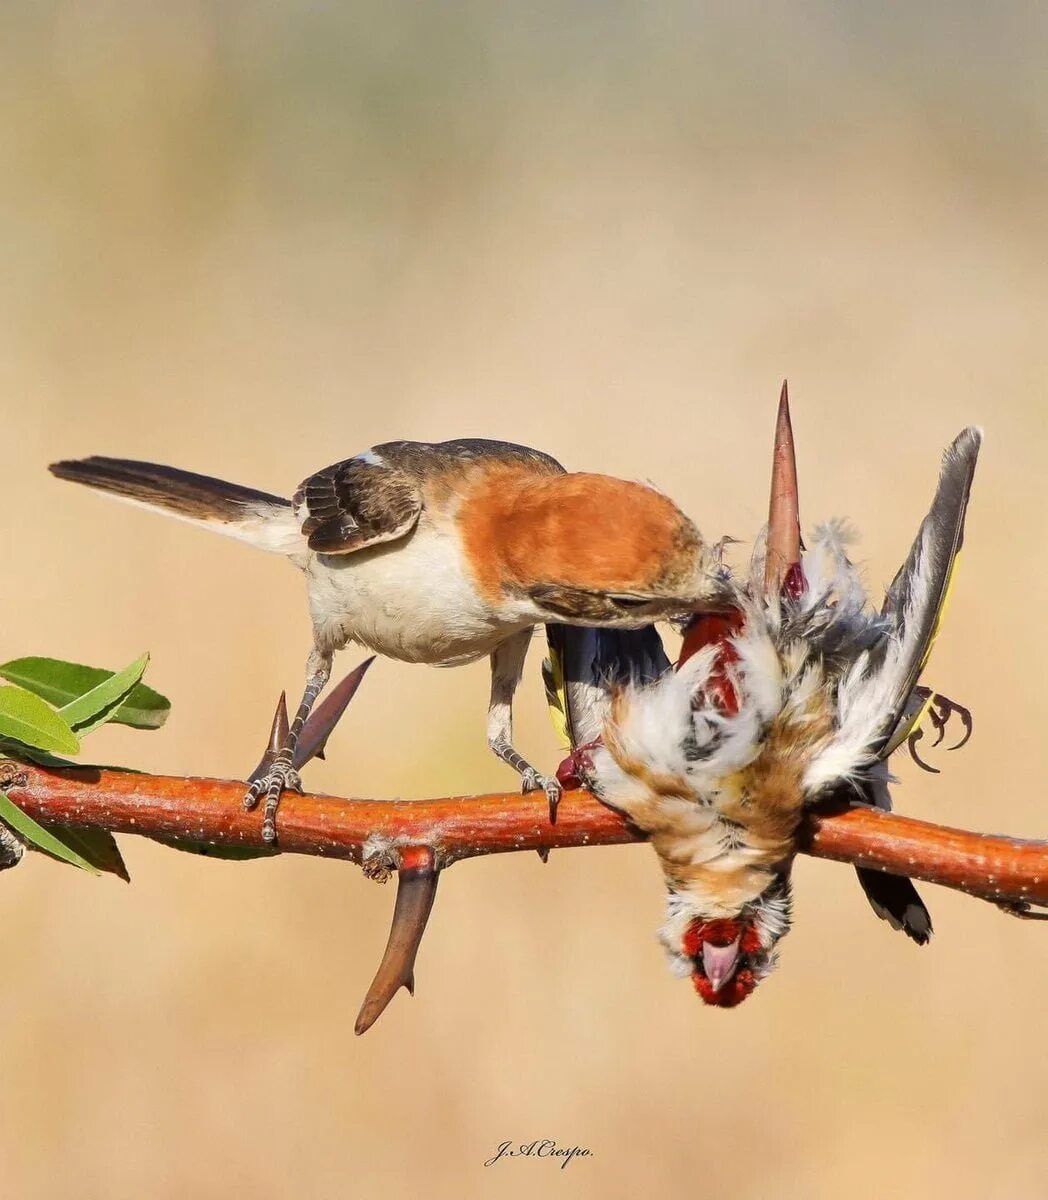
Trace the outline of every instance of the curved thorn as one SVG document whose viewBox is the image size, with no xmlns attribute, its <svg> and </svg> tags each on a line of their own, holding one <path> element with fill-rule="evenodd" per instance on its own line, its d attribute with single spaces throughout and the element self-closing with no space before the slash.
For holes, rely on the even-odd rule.
<svg viewBox="0 0 1048 1200">
<path fill-rule="evenodd" d="M 289 733 L 289 725 L 286 698 L 286 693 L 282 691 L 277 704 L 266 749 L 258 765 L 248 777 L 248 783 L 255 783 L 268 774 L 273 761 L 286 743 Z"/>
<path fill-rule="evenodd" d="M 323 758 L 326 742 L 355 694 L 364 676 L 374 660 L 374 655 L 361 663 L 342 680 L 313 711 L 302 728 L 294 754 L 293 765 L 297 770 L 316 757 Z"/>
<path fill-rule="evenodd" d="M 939 769 L 932 766 L 923 760 L 916 749 L 916 743 L 923 739 L 924 734 L 922 729 L 918 727 L 911 733 L 907 739 L 907 746 L 912 758 L 919 767 L 927 772 L 936 774 L 941 773 Z"/>
<path fill-rule="evenodd" d="M 433 905 L 439 874 L 433 851 L 427 847 L 411 847 L 402 852 L 395 907 L 388 941 L 379 967 L 366 995 L 355 1024 L 355 1033 L 359 1035 L 367 1031 L 381 1014 L 401 986 L 414 995 L 414 962 Z"/>
<path fill-rule="evenodd" d="M 792 566 L 800 561 L 799 499 L 795 450 L 789 407 L 787 383 L 784 379 L 779 401 L 773 455 L 765 565 L 765 591 L 768 596 L 775 594 L 783 585 Z"/>
</svg>

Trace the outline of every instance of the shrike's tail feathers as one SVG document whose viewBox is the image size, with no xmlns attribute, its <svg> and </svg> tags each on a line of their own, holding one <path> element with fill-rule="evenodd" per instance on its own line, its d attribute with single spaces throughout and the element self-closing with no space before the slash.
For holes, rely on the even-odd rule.
<svg viewBox="0 0 1048 1200">
<path fill-rule="evenodd" d="M 96 456 L 86 459 L 52 464 L 49 469 L 55 476 L 107 492 L 124 501 L 163 513 L 238 539 L 265 550 L 292 555 L 306 551 L 306 543 L 289 500 L 247 487 L 157 464 Z"/>
</svg>

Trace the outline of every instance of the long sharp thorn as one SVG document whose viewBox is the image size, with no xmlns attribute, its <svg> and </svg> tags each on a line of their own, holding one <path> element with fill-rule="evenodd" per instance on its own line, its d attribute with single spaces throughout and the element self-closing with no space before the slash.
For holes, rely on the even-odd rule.
<svg viewBox="0 0 1048 1200">
<path fill-rule="evenodd" d="M 799 518 L 799 499 L 795 449 L 790 415 L 787 383 L 784 379 L 780 395 L 776 426 L 770 495 L 765 568 L 765 592 L 769 597 L 778 593 L 786 581 L 792 567 L 800 561 L 801 544 Z"/>
<path fill-rule="evenodd" d="M 267 774 L 273 761 L 286 743 L 289 732 L 289 725 L 286 701 L 286 693 L 282 691 L 277 704 L 266 749 L 258 765 L 248 778 L 249 782 L 254 782 Z"/>
<path fill-rule="evenodd" d="M 389 936 L 382 960 L 357 1017 L 355 1031 L 358 1035 L 367 1031 L 382 1013 L 401 986 L 414 995 L 414 963 L 434 901 L 439 875 L 433 853 L 428 847 L 415 847 L 403 852 L 399 872 L 397 897 Z"/>
<path fill-rule="evenodd" d="M 313 711 L 302 728 L 294 754 L 293 765 L 297 770 L 316 757 L 322 757 L 328 739 L 356 692 L 364 676 L 374 660 L 373 656 L 361 663 L 342 680 Z"/>
</svg>

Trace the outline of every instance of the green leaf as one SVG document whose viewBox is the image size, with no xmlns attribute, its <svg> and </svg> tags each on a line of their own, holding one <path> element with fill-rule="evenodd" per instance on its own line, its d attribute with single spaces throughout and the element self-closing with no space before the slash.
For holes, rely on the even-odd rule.
<svg viewBox="0 0 1048 1200">
<path fill-rule="evenodd" d="M 62 716 L 36 695 L 19 687 L 0 687 L 0 735 L 17 739 L 27 745 L 41 750 L 72 754 L 79 753 L 79 742 Z"/>
<path fill-rule="evenodd" d="M 41 827 L 82 858 L 98 871 L 112 874 L 130 883 L 129 874 L 113 834 L 106 830 L 95 828 L 76 828 L 68 825 L 47 823 Z M 37 846 L 40 851 L 53 857 L 46 848 Z"/>
<path fill-rule="evenodd" d="M 150 660 L 147 652 L 121 671 L 103 680 L 90 690 L 62 707 L 59 711 L 71 728 L 81 737 L 114 718 L 121 704 L 140 681 Z"/>
<path fill-rule="evenodd" d="M 53 769 L 85 769 L 88 765 L 67 759 L 27 746 L 21 742 L 0 736 L 0 757 L 9 757 L 22 761 L 27 761 Z"/>
<path fill-rule="evenodd" d="M 0 819 L 23 838 L 37 848 L 54 857 L 95 874 L 100 873 L 99 869 L 74 849 L 66 844 L 56 835 L 37 823 L 10 800 L 6 793 L 0 792 Z"/>
<path fill-rule="evenodd" d="M 0 677 L 20 686 L 61 708 L 71 703 L 114 676 L 113 672 L 80 664 L 42 657 L 25 657 L 0 665 Z M 142 729 L 156 729 L 163 725 L 170 711 L 170 701 L 144 684 L 138 683 L 109 719 L 118 723 Z"/>
</svg>

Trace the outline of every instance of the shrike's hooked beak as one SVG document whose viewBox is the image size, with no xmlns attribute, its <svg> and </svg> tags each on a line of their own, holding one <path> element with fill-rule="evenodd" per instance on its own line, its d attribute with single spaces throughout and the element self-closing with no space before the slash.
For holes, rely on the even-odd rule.
<svg viewBox="0 0 1048 1200">
<path fill-rule="evenodd" d="M 738 965 L 740 950 L 741 934 L 730 943 L 722 946 L 704 942 L 702 946 L 702 957 L 703 967 L 714 992 L 718 992 L 734 975 Z"/>
</svg>

